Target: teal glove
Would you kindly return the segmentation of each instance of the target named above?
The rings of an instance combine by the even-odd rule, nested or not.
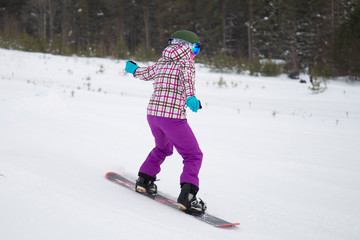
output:
[[[139,68],[139,67],[135,62],[131,61],[127,61],[126,64],[125,71],[129,73],[134,74],[137,68]]]
[[[186,101],[186,105],[194,112],[197,112],[200,108],[201,110],[201,104],[200,102],[196,97],[192,96],[190,97],[188,97]]]

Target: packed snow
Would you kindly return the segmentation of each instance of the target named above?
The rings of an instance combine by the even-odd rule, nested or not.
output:
[[[204,158],[200,176],[200,198],[207,202],[209,213],[242,225],[229,229],[219,229],[107,181],[104,176],[109,171],[121,173],[131,179],[136,179],[138,168],[154,145],[152,136],[146,121],[146,107],[152,92],[152,82],[143,82],[124,72],[125,60],[57,56],[0,49],[0,239],[7,240],[29,239],[43,240],[85,239],[89,240],[108,239],[182,239],[303,240],[360,240],[360,84],[328,80],[326,92],[315,94],[309,88],[309,83],[303,84],[285,77],[256,77],[245,75],[214,73],[201,65],[196,65],[197,97],[202,101],[203,109],[196,113],[188,112],[188,119],[203,151]],[[182,168],[182,158],[176,153],[166,160],[159,175],[158,188],[175,199],[179,193],[179,178]],[[149,63],[138,63],[143,67]],[[305,74],[302,79],[309,80]]]

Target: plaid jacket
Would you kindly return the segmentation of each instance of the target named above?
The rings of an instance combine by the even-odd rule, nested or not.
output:
[[[187,98],[191,96],[195,96],[195,67],[194,62],[190,57],[190,48],[182,45],[170,45],[165,48],[160,59],[153,65],[146,67],[139,67],[134,74],[134,77],[147,81],[150,80],[154,80],[153,87],[154,87],[154,91],[148,105],[147,112],[150,115],[161,117],[182,119],[186,119],[185,103]]]

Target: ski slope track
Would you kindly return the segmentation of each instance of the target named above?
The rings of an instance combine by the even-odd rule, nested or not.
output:
[[[200,197],[207,203],[209,214],[241,223],[241,225],[230,229],[215,228],[194,218],[113,184],[104,178],[105,173],[111,171],[120,173],[130,180],[135,180],[139,167],[155,144],[146,120],[146,107],[152,92],[152,82],[143,82],[124,72],[125,60],[67,57],[0,49],[0,240],[47,240],[82,239],[93,240],[114,238],[123,239],[164,239],[181,240],[185,239],[270,240],[360,240],[360,84],[329,80],[325,92],[318,94],[311,92],[308,85],[285,77],[256,77],[245,75],[214,73],[196,63],[196,79],[197,97],[204,107],[197,113],[188,112],[188,120],[197,138],[204,155],[200,178]],[[164,162],[157,184],[160,190],[175,199],[180,192],[179,179],[182,168],[182,158],[176,152]],[[137,63],[142,67],[149,63]],[[300,75],[307,81],[309,76]]]

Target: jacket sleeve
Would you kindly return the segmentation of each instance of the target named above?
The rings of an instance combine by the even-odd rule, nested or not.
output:
[[[191,96],[195,96],[195,66],[193,61],[188,61],[184,62],[182,70],[180,74],[180,77],[183,83],[185,95],[186,99]]]
[[[157,65],[156,64],[146,67],[140,67],[135,71],[134,76],[135,78],[139,78],[141,80],[148,81],[153,80],[156,74],[156,72],[155,70]]]

